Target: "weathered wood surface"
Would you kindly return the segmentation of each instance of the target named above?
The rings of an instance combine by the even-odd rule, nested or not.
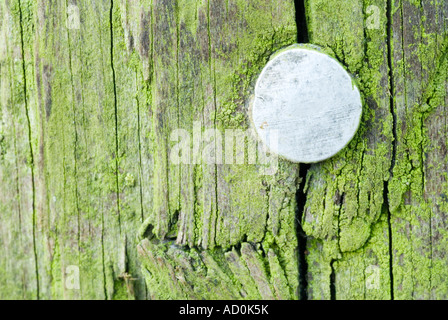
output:
[[[311,43],[330,47],[351,72],[359,77],[361,90],[366,102],[366,110],[358,137],[344,153],[327,162],[311,167],[307,177],[307,199],[304,230],[312,237],[308,244],[308,298],[360,298],[391,299],[447,298],[448,293],[445,225],[446,199],[446,120],[447,79],[446,56],[448,7],[445,1],[356,1],[349,3],[334,1],[310,1],[308,11]],[[368,289],[363,280],[370,275],[366,272],[371,265],[379,267],[380,289]],[[373,19],[376,12],[380,14],[378,24]],[[365,19],[367,11],[370,19]]]
[[[374,0],[337,1],[305,0],[308,35],[292,1],[186,0],[57,0],[53,1],[1,0],[0,7],[0,298],[79,299],[233,298],[301,299],[440,299],[448,297],[448,273],[446,221],[447,203],[447,47],[448,5],[446,1]],[[173,130],[184,129],[193,137],[195,123],[206,129],[248,129],[248,107],[257,76],[274,52],[296,42],[298,37],[325,48],[356,77],[365,103],[360,129],[350,144],[334,158],[307,167],[280,159],[276,175],[265,175],[260,165],[208,164],[200,158],[188,165],[175,165],[169,158],[175,144],[170,138]],[[80,289],[67,286],[69,266],[79,267]],[[73,15],[78,9],[79,29]],[[216,133],[208,136],[210,143],[216,140]]]

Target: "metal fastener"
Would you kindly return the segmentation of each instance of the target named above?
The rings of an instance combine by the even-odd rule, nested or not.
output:
[[[269,151],[294,162],[307,163],[318,162],[332,157],[345,147],[354,136],[359,126],[362,112],[362,103],[359,90],[350,75],[337,60],[320,51],[318,47],[306,45],[295,45],[279,53],[267,63],[257,80],[251,114],[252,121],[258,135]],[[267,137],[278,136],[278,141],[273,142]]]

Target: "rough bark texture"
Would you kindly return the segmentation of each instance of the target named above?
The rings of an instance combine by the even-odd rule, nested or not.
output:
[[[312,0],[302,1],[240,0],[54,0],[50,1],[0,0],[0,298],[41,299],[299,299],[448,299],[448,235],[446,229],[448,205],[447,165],[448,43],[448,3],[443,0]],[[174,144],[170,139],[171,131],[183,128],[193,136],[194,123],[218,130],[249,128],[248,108],[256,77],[274,52],[297,41],[315,43],[340,61],[358,82],[365,103],[361,127],[350,145],[332,159],[309,166],[281,160],[276,175],[263,175],[259,165],[196,164],[175,166],[169,159]],[[80,267],[80,290],[74,290],[66,285],[68,266]],[[72,27],[72,7],[79,9],[80,28]],[[378,270],[379,281],[371,284],[372,271]]]

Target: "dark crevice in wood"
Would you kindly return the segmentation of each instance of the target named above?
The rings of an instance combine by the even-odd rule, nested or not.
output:
[[[393,143],[391,161],[391,165],[389,171],[390,175],[389,180],[384,182],[383,195],[383,200],[387,211],[387,215],[389,238],[389,261],[390,283],[390,290],[391,300],[394,300],[394,291],[393,268],[393,245],[390,207],[388,198],[389,192],[389,182],[392,178],[396,160],[397,146],[397,116],[395,112],[395,103],[394,99],[395,87],[393,71],[393,63],[392,40],[393,33],[392,10],[392,0],[387,0],[387,36],[388,58],[390,101],[390,112],[393,118],[393,124],[392,128],[393,138]]]
[[[120,199],[119,176],[119,149],[118,126],[118,108],[117,97],[116,76],[114,64],[114,49],[113,26],[113,14],[114,2],[115,1],[111,0],[110,13],[110,54],[113,85],[114,99],[115,133],[115,167],[116,175],[115,179],[116,185],[117,208],[119,228],[121,235],[121,228],[120,205]]]
[[[311,165],[307,164],[300,164],[299,177],[300,181],[298,189],[296,193],[296,230],[298,241],[298,253],[299,275],[299,300],[307,300],[308,283],[307,279],[308,267],[306,258],[307,248],[307,238],[305,233],[302,227],[302,222],[304,214],[307,197],[305,190],[306,180],[308,171]]]
[[[387,214],[388,229],[389,243],[389,267],[390,289],[390,296],[391,300],[394,300],[393,273],[393,255],[392,236],[391,215],[389,207],[388,194],[389,193],[388,182],[384,180],[383,195],[384,200],[383,205],[383,209]]]
[[[337,242],[339,250],[340,252],[341,250],[340,239],[341,229],[340,227],[341,213],[345,197],[345,193],[342,193],[340,196],[338,203],[339,207],[338,213],[337,224]],[[359,200],[359,197],[358,198]]]
[[[27,97],[27,82],[25,60],[23,21],[22,4],[20,0],[18,1],[19,13],[19,19],[21,48],[22,64],[23,80],[24,100],[28,130],[28,133],[30,157],[31,181],[32,185],[32,219],[33,227],[32,225],[33,239],[33,248],[35,268],[36,282],[36,292],[37,300],[39,300],[40,294],[39,279],[38,258],[36,243],[36,229],[37,225],[36,208],[36,188],[35,183],[34,160],[34,155],[32,143],[32,133],[31,122],[29,113],[29,109]]]
[[[216,129],[217,127],[217,87],[216,76],[215,61],[213,55],[212,39],[211,26],[211,9],[210,0],[207,0],[207,32],[208,38],[209,60],[209,71],[212,78],[213,103],[214,107],[213,114],[213,128]],[[214,166],[214,200],[215,202],[214,215],[215,213],[213,229],[214,227],[213,244],[214,245],[217,243],[216,238],[218,229],[217,229],[219,213],[218,184],[218,166],[216,163]],[[217,150],[216,139],[214,137],[215,150]],[[216,157],[216,151],[215,152]]]
[[[304,214],[307,197],[305,190],[306,180],[308,171],[311,166],[310,164],[300,164],[299,175],[299,185],[295,195],[296,201],[296,231],[298,242],[298,256],[299,278],[299,300],[308,300],[308,280],[307,282],[308,266],[306,257],[307,251],[307,238],[302,226],[302,221]],[[309,43],[309,38],[306,14],[306,9],[305,0],[294,0],[297,32],[297,43]]]
[[[265,239],[268,232],[268,227],[270,215],[270,200],[271,186],[267,184],[266,185],[266,190],[265,188],[266,194],[266,212],[265,227],[265,231],[261,240],[259,241],[262,243],[263,243]],[[265,184],[264,180],[263,182],[263,186]],[[245,235],[246,237],[248,236],[246,235]]]
[[[307,238],[302,226],[302,221],[304,214],[307,197],[305,190],[306,180],[308,171],[311,166],[310,164],[300,164],[299,175],[299,186],[296,192],[295,199],[296,197],[296,231],[298,242],[298,256],[299,278],[299,300],[308,300],[308,283],[307,278],[308,270],[308,266],[306,258],[307,250]],[[294,0],[297,32],[297,43],[309,43],[308,27],[307,25],[305,0]]]
[[[330,300],[336,300],[336,275],[334,267],[335,259],[333,259],[330,263],[331,270],[330,279]]]
[[[308,26],[307,27],[306,11],[305,0],[295,0],[294,2],[296,14],[297,36],[297,43],[308,43],[309,41]]]

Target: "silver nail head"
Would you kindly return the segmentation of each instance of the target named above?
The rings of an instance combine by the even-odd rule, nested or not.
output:
[[[351,77],[338,61],[326,54],[319,51],[318,47],[301,45],[296,45],[281,52],[268,62],[257,80],[251,114],[252,121],[258,135],[269,151],[293,162],[306,163],[313,163],[325,160],[335,155],[347,145],[355,135],[360,123],[362,111],[362,103],[359,90]]]

